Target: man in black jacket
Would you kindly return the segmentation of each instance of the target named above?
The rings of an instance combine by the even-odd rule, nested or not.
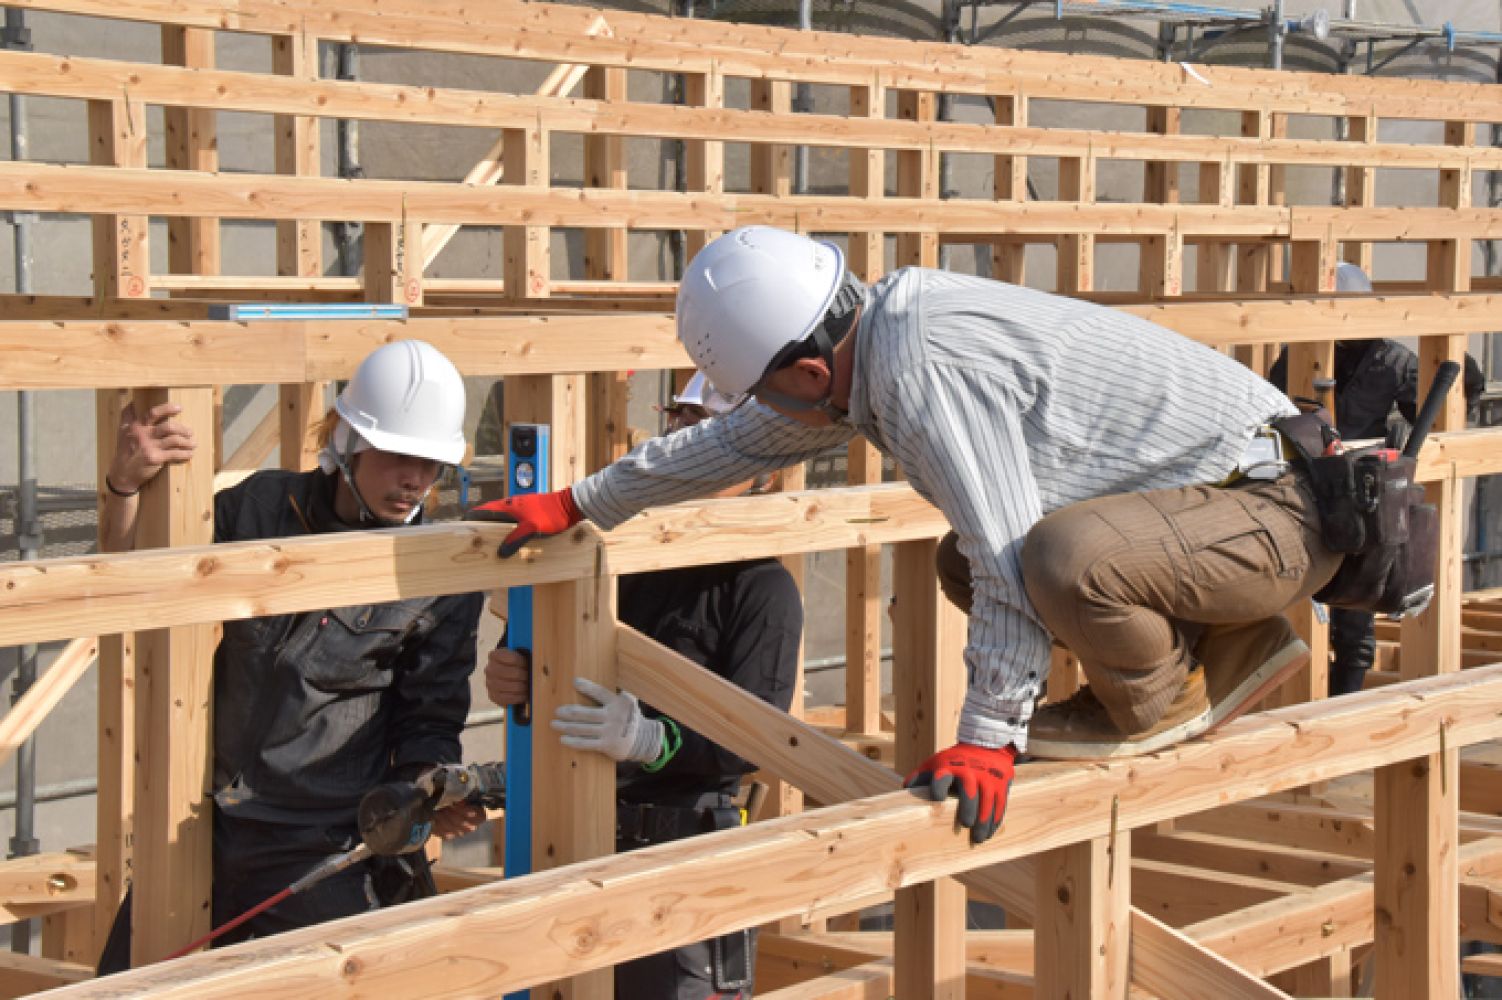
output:
[[[1334,375],[1334,409],[1337,429],[1345,442],[1385,438],[1394,405],[1405,422],[1412,423],[1417,411],[1418,360],[1413,352],[1402,344],[1386,339],[1336,341]],[[1374,664],[1376,648],[1374,617],[1370,612],[1332,607],[1329,611],[1332,658],[1327,692],[1332,696],[1360,690],[1367,670]],[[1337,270],[1337,292],[1370,293],[1373,287],[1367,275],[1355,264],[1341,263]],[[1466,355],[1464,390],[1468,408],[1474,408],[1484,387],[1484,377],[1473,357]],[[1285,348],[1271,368],[1268,378],[1279,388],[1287,392],[1287,352]]]
[[[794,691],[803,621],[801,596],[790,574],[774,559],[685,568],[622,577],[619,583],[618,619],[781,710],[789,709]],[[561,706],[552,724],[566,746],[603,753],[617,761],[617,852],[740,825],[745,820],[734,803],[742,777],[755,766],[639,701],[629,691],[612,691],[582,679],[575,686],[593,704]],[[753,990],[754,931],[746,930],[625,963],[615,969],[616,1000],[749,1000]],[[523,654],[504,648],[491,653],[486,670],[487,691],[498,705],[519,704],[528,698],[529,666]],[[669,430],[690,425],[734,406],[737,401],[717,394],[699,375],[669,409]],[[746,492],[749,483],[727,493]]]
[[[460,762],[460,736],[469,706],[468,678],[474,667],[481,594],[418,598],[226,622],[215,656],[213,922],[215,928],[252,908],[329,859],[357,845],[356,808],[365,792],[384,781],[412,779],[434,765]],[[215,496],[215,542],[235,542],[397,526],[420,522],[426,499],[444,465],[461,462],[465,451],[463,379],[441,352],[418,340],[385,344],[367,357],[326,418],[320,469],[308,472],[261,471]],[[219,940],[228,943],[318,923],[431,892],[431,878],[420,853],[356,865],[284,900]],[[193,430],[177,419],[180,408],[166,403],[141,416],[127,406],[105,488],[101,536],[105,551],[129,550],[134,541],[139,490],[166,465],[190,461],[197,449]],[[100,972],[119,971],[129,965],[129,895],[100,962]],[[454,836],[475,828],[484,817],[476,807],[462,804],[442,811],[433,824],[440,835]]]

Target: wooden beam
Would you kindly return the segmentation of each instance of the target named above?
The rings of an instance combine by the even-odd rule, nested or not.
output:
[[[22,997],[89,980],[95,975],[91,965],[5,951],[0,954],[0,997]]]
[[[964,653],[965,616],[941,594],[934,568],[937,542],[930,539],[899,544],[894,552],[894,690],[898,723],[896,745],[897,772],[907,775],[937,751],[953,745],[964,700]],[[894,902],[895,952],[895,995],[929,997],[933,1000],[964,1000],[966,897],[964,887],[951,879],[941,879],[898,892]]]
[[[47,670],[10,709],[0,720],[0,762],[4,761],[32,735],[40,724],[96,660],[99,648],[98,640],[92,637],[81,637],[73,640],[59,652]]]
[[[95,860],[86,854],[73,852],[50,852],[0,861],[0,900],[8,907],[42,904],[69,904],[86,907],[94,897],[95,880]]]
[[[1106,1000],[1126,994],[1129,971],[1128,938],[1136,921],[1130,905],[1130,832],[1112,830],[1110,834],[1046,852],[1038,858],[1034,941],[1036,986],[1039,996]]]
[[[154,962],[210,930],[211,817],[209,807],[212,655],[220,634],[217,625],[203,624],[136,634],[136,763],[131,960],[137,966]],[[167,466],[141,490],[136,545],[144,549],[208,544],[212,538],[212,457],[201,449],[193,462]],[[138,413],[164,401],[182,406],[179,418],[190,427],[209,427],[213,417],[211,391],[200,389],[138,391],[135,400]]]
[[[658,509],[603,535],[588,526],[529,547],[505,562],[494,554],[507,529],[475,522],[362,532],[360,537],[319,536],[62,559],[0,565],[0,642],[8,644],[69,638],[84,626],[108,631],[210,622],[428,594],[445,594],[590,578],[600,566],[618,574],[932,537],[947,530],[942,515],[902,484],[836,492],[827,491],[710,501],[698,505]]]
[[[118,298],[139,299],[149,297],[150,260],[148,218],[124,206],[118,214],[97,214],[93,216],[93,275],[94,295],[100,299]],[[90,164],[112,167],[145,168],[147,161],[147,132],[144,102],[125,99],[90,101],[88,107],[90,137]]]
[[[1130,931],[1132,941],[1130,971],[1132,982],[1167,1000],[1201,1000],[1210,996],[1227,1000],[1273,1000],[1289,996],[1263,982],[1166,924],[1138,911],[1131,914]],[[1169,957],[1180,959],[1187,955],[1193,955],[1197,961],[1163,961]],[[1171,940],[1180,947],[1171,951],[1165,945]],[[1159,946],[1150,950],[1146,946],[1150,941]]]
[[[881,569],[882,555],[880,547],[867,545],[846,550],[845,629],[845,730],[851,733],[873,735],[881,732],[881,647],[883,612]],[[847,447],[847,478],[850,485],[865,485],[881,482],[883,460],[879,451],[864,438],[856,438]]]
[[[1438,720],[1448,719],[1454,747],[1502,736],[1494,708],[1502,686],[1502,668],[1442,677],[1240,720],[1220,733],[1148,758],[1087,768],[1028,765],[1014,790],[1005,833],[976,848],[954,830],[954,802],[933,803],[899,792],[533,876],[331,923],[83,986],[59,997],[116,996],[121,989],[154,990],[156,996],[212,1000],[296,976],[307,990],[315,983],[394,995],[405,987],[434,997],[516,989],[796,912],[810,900],[856,899],[1110,832],[1113,795],[1119,796],[1118,826],[1137,827],[1194,809],[1370,767],[1376,760],[1422,756],[1438,745]],[[490,942],[483,959],[477,959],[476,942]],[[1221,766],[1229,758],[1241,763],[1233,773]]]
[[[167,107],[164,112],[166,168],[170,169],[215,172],[219,166],[216,120],[213,112],[193,108]],[[211,275],[219,273],[221,252],[218,221],[212,218],[168,217],[168,271],[180,274]],[[215,33],[210,30],[164,25],[161,30],[162,62],[194,70],[212,69],[215,63]]]

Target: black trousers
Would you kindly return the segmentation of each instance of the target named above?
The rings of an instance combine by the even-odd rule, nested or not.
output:
[[[1332,696],[1360,691],[1367,671],[1371,668],[1375,660],[1376,646],[1373,614],[1363,611],[1332,607],[1329,611],[1330,621],[1330,642],[1333,658],[1329,673],[1328,694]]]
[[[215,810],[213,865],[212,926],[216,928],[246,912],[282,890],[325,861],[357,845],[359,837],[353,827],[300,826],[230,818]],[[414,885],[414,875],[406,859],[377,859],[351,867],[287,898],[213,942],[216,947],[267,936],[373,910],[410,897],[430,894]],[[102,976],[130,968],[132,892],[128,891],[109,933],[97,971]],[[419,887],[432,884],[424,860],[416,880]]]
[[[747,929],[620,964],[615,968],[614,991],[616,1000],[749,1000],[753,996],[756,929]],[[624,853],[654,843],[663,843],[705,832],[740,825],[740,811],[730,806],[729,797],[706,793],[694,807],[649,809],[644,813],[638,808],[622,803],[618,809],[617,853]]]

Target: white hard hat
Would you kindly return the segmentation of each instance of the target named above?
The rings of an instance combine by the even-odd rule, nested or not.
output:
[[[337,412],[369,446],[383,451],[429,459],[446,464],[459,464],[467,448],[463,425],[467,406],[463,379],[453,364],[433,346],[419,340],[404,340],[386,344],[367,356],[334,404]]]
[[[744,398],[744,394],[728,395],[719,391],[706,377],[701,370],[695,373],[682,392],[673,397],[673,403],[680,405],[696,405],[701,406],[712,415],[723,414],[735,408]]]
[[[1371,281],[1365,272],[1356,264],[1345,262],[1337,264],[1336,275],[1336,291],[1352,293],[1370,293],[1374,290]]]
[[[843,255],[837,246],[773,227],[749,226],[730,231],[709,244],[691,261],[680,283],[676,307],[678,336],[696,365],[721,392],[734,397],[745,393],[759,381],[768,366],[786,346],[804,341],[824,317],[842,283],[845,269]]]

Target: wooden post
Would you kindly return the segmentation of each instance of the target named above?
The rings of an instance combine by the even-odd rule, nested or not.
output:
[[[846,726],[847,732],[873,735],[881,731],[881,659],[882,613],[881,546],[870,545],[846,550],[846,663],[845,668]],[[883,456],[867,441],[860,437],[849,444],[847,452],[848,481],[851,486],[881,482]]]
[[[208,793],[211,769],[210,712],[212,701],[212,659],[220,628],[213,625],[156,630],[137,634],[136,743],[132,963],[138,966],[154,962],[210,930],[211,823]],[[202,545],[213,541],[212,500],[213,457],[202,448],[187,464],[166,466],[141,492],[137,537],[138,548]],[[206,388],[137,391],[135,401],[139,412],[164,401],[182,405],[180,420],[192,427],[207,427],[212,417],[212,391]]]
[[[1130,831],[1122,830],[1112,835],[1038,854],[1034,950],[1034,995],[1039,998],[1068,998],[1074,1000],[1114,1000],[1127,995],[1130,915]]]
[[[551,270],[550,231],[546,226],[514,224],[503,227],[505,298],[515,301],[544,298],[550,295]],[[503,160],[505,169],[501,184],[543,188],[548,187],[550,176],[549,138],[547,130],[539,124],[522,128],[503,130]]]
[[[1382,999],[1417,996],[1455,996],[1458,991],[1458,753],[1453,749],[1375,771],[1377,844],[1375,894],[1377,929],[1375,960],[1377,996]],[[1435,595],[1426,612],[1403,621],[1400,671],[1406,680],[1456,671],[1460,665],[1463,528],[1459,484],[1453,464],[1448,477],[1427,487],[1428,499],[1439,508],[1440,532]],[[1429,243],[1427,286],[1432,291],[1470,291],[1471,240],[1460,238]],[[1434,336],[1420,339],[1420,399],[1429,387],[1440,364],[1445,360],[1464,361],[1465,336]],[[1440,205],[1458,209],[1470,206],[1471,175],[1469,168],[1440,171]],[[1438,432],[1465,427],[1464,396],[1457,386],[1448,396],[1433,428]],[[1446,128],[1447,144],[1462,146],[1474,145],[1474,124],[1451,121]]]
[[[1088,233],[1072,233],[1057,237],[1057,289],[1060,294],[1068,295],[1088,292],[1094,289],[1094,269],[1095,235]],[[1078,157],[1062,157],[1059,163],[1059,200],[1093,204],[1096,196],[1096,163],[1092,154]]]
[[[885,195],[885,159],[881,149],[857,148],[849,152],[849,193],[853,197],[876,201]],[[852,274],[869,283],[879,279],[885,270],[884,238],[882,233],[865,231],[849,234],[847,265]],[[885,116],[886,91],[879,74],[870,85],[850,87],[850,113],[852,117],[881,118]]]
[[[896,156],[896,189],[899,197],[937,200],[940,196],[939,154],[931,146],[918,150],[900,150]],[[928,229],[900,233],[896,240],[896,262],[899,267],[911,265],[933,268],[939,265],[939,241],[937,229]],[[937,115],[937,96],[934,92],[905,90],[898,93],[897,115],[900,120],[920,122],[934,122]]]
[[[1026,156],[996,156],[994,164],[994,196],[997,201],[1027,202],[1028,161]],[[1025,281],[1026,244],[994,242],[992,246],[992,275],[995,279],[1019,285]],[[1028,96],[1019,92],[1011,95],[998,95],[994,100],[996,125],[1024,127],[1028,124]]]
[[[215,172],[219,164],[214,112],[204,109],[168,106],[163,108],[166,166],[170,169]],[[211,217],[169,217],[167,221],[169,273],[177,274],[213,275],[220,273],[220,248],[219,221]],[[215,34],[213,30],[165,25],[161,29],[162,63],[196,69],[213,69],[215,62]]]
[[[1238,291],[1256,293],[1266,291],[1271,274],[1273,247],[1265,242],[1239,244],[1236,248],[1235,286]],[[1270,168],[1263,163],[1239,166],[1236,203],[1241,205],[1264,206],[1269,204]],[[1266,344],[1238,346],[1235,350],[1236,358],[1260,375],[1266,375],[1271,365],[1273,352]],[[1241,117],[1241,134],[1248,138],[1267,139],[1272,137],[1272,115],[1264,109],[1244,112]]]
[[[894,677],[897,727],[895,751],[898,774],[907,774],[933,753],[954,743],[965,686],[964,654],[965,618],[940,592],[935,571],[936,541],[926,540],[900,544],[895,548]],[[966,889],[951,877],[941,879],[895,893],[895,992],[896,996],[964,999]]]
[[[702,140],[689,140],[685,142],[686,182],[689,191],[721,195],[724,190],[724,145],[722,141]],[[705,73],[685,75],[685,99],[689,105],[706,108],[724,108],[724,79],[716,63]],[[720,234],[718,230],[688,230],[685,235],[685,258],[690,259],[708,242]]]
[[[1375,206],[1375,167],[1343,167],[1345,176],[1345,206],[1350,207],[1371,207]],[[1347,118],[1349,141],[1370,145],[1376,143],[1378,136],[1378,121],[1375,113]],[[1372,272],[1373,249],[1368,241],[1346,243],[1344,249],[1344,259],[1361,267],[1369,276]]]
[[[603,755],[564,748],[548,725],[558,705],[580,702],[572,678],[586,677],[610,688],[615,685],[615,577],[603,573],[589,579],[534,588],[533,714],[533,867],[535,872],[614,853],[615,771],[614,763]],[[506,380],[505,423],[522,422],[546,423],[550,426],[549,482],[540,486],[555,490],[580,479],[585,439],[584,378],[577,376],[517,376]],[[535,995],[574,1000],[610,1000],[613,980],[607,968],[542,988]]]
[[[786,198],[792,194],[792,146],[788,144],[756,143],[750,149],[750,184],[752,192]],[[764,111],[783,116],[791,114],[792,86],[787,80],[755,79],[751,81],[749,106],[753,110]],[[723,81],[720,81],[721,92],[723,96]]]
[[[94,215],[93,220],[93,283],[96,297],[101,300],[116,298],[142,299],[150,296],[149,220],[144,216],[116,216]],[[91,139],[91,163],[97,166],[147,167],[146,107],[143,102],[120,99],[112,101],[90,100],[88,110]]]
[[[589,389],[588,454],[585,471],[592,473],[621,457],[629,450],[627,416],[629,386],[626,372],[600,372],[587,375]],[[590,227],[585,232],[585,273],[591,280],[628,281],[627,231],[624,226]],[[586,186],[621,191],[627,188],[624,142],[620,136],[586,135],[584,139]],[[584,79],[585,98],[615,103],[627,100],[626,71],[620,68],[595,67],[588,70]]]
[[[135,633],[100,635],[98,659],[98,724],[96,826],[96,890],[93,925],[93,941],[103,944],[133,874],[131,849],[135,793]],[[96,391],[96,478],[99,510],[104,506],[104,478],[111,462],[120,427],[120,414],[129,396],[124,391],[109,389]],[[86,961],[98,960],[97,950]]]
[[[1312,602],[1307,600],[1289,611],[1288,615],[1296,630],[1310,648],[1309,664],[1280,686],[1269,699],[1268,704],[1296,704],[1326,697],[1328,690],[1329,656],[1328,624],[1321,620]],[[1334,291],[1338,248],[1334,239],[1294,243],[1291,280],[1297,294],[1328,294]],[[1290,396],[1316,399],[1315,379],[1334,375],[1334,342],[1290,344],[1287,365],[1287,388]],[[1326,401],[1333,415],[1334,401],[1332,396]]]
[[[328,382],[281,384],[278,393],[280,467],[297,472],[316,468],[318,448],[314,432],[325,413]],[[321,175],[319,118],[303,115],[280,115],[275,117],[274,152],[277,173],[304,178]],[[277,274],[287,276],[317,277],[323,274],[322,228],[316,220],[296,219],[277,221]],[[272,37],[272,72],[310,81],[318,77],[318,38],[305,33]]]
[[[877,545],[846,550],[845,633],[846,729],[852,733],[874,734],[881,731],[881,654],[882,619],[881,550]],[[860,148],[850,150],[849,194],[876,202],[884,196],[884,154],[878,149]],[[879,279],[884,269],[884,238],[880,232],[850,233],[846,265],[853,274],[868,282]],[[847,481],[851,486],[882,481],[882,456],[868,441],[860,439],[851,442],[847,450]],[[885,89],[878,74],[870,85],[849,88],[852,117],[882,118],[885,114]]]
[[[423,227],[413,220],[404,218],[399,222],[370,222],[364,226],[364,284],[365,300],[369,302],[406,304],[410,307],[421,306],[423,299],[421,240]]]

